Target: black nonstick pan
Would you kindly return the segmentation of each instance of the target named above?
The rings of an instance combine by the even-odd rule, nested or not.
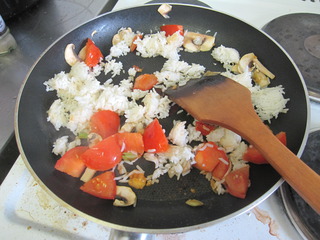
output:
[[[130,27],[135,31],[139,30],[146,33],[158,31],[160,26],[164,24],[182,24],[186,30],[204,33],[208,31],[216,34],[216,46],[223,45],[237,49],[241,55],[254,52],[262,63],[276,75],[276,79],[272,81],[271,86],[282,85],[285,89],[285,97],[290,99],[287,105],[289,109],[288,114],[281,114],[278,118],[271,121],[270,127],[274,132],[285,131],[287,135],[289,149],[299,156],[302,152],[306,141],[309,117],[309,104],[304,83],[300,74],[290,58],[275,42],[262,32],[243,22],[230,16],[206,8],[176,4],[172,4],[173,8],[169,14],[170,18],[166,19],[157,12],[159,5],[149,5],[117,11],[100,16],[80,26],[63,36],[47,49],[33,67],[21,89],[17,103],[15,121],[15,130],[20,152],[27,166],[33,175],[50,195],[60,203],[77,213],[94,221],[117,229],[136,232],[167,233],[187,231],[238,215],[250,209],[265,199],[281,185],[282,180],[278,173],[269,165],[252,165],[250,169],[251,186],[245,199],[239,199],[227,194],[220,196],[213,193],[207,180],[196,169],[178,181],[167,176],[162,176],[159,183],[141,190],[136,191],[138,202],[136,207],[120,208],[114,207],[111,201],[99,199],[86,194],[79,190],[81,183],[78,179],[73,178],[54,169],[54,165],[58,157],[52,153],[52,144],[56,138],[69,132],[65,130],[57,132],[47,120],[47,111],[49,107],[56,98],[55,93],[46,91],[43,83],[61,71],[69,71],[70,67],[66,63],[64,59],[64,49],[67,44],[74,43],[79,50],[90,35],[96,31],[92,38],[106,56],[110,48],[113,35],[122,27]],[[152,59],[140,59],[133,54],[126,57],[123,63],[126,70],[133,65],[143,66],[146,72],[152,72],[160,69],[166,59],[159,57]],[[204,65],[208,70],[215,71],[223,70],[220,64],[213,64],[210,52],[195,54],[181,52],[181,59],[189,63],[198,63]],[[193,208],[185,204],[186,200],[192,198],[198,199],[205,203],[203,207]],[[189,191],[195,187],[196,193]]]

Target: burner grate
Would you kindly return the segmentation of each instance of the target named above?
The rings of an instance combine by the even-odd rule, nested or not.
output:
[[[315,240],[320,239],[320,217],[288,184],[283,184],[280,189],[282,199],[290,219],[302,236],[309,240]],[[320,166],[319,162],[320,150],[319,146],[320,144],[320,129],[310,134],[308,139],[307,144],[301,159],[319,174],[320,174]]]
[[[281,16],[273,20],[263,27],[263,30],[276,40],[288,53],[296,63],[305,81],[311,98],[316,101],[320,101],[320,50],[320,14],[299,13]]]

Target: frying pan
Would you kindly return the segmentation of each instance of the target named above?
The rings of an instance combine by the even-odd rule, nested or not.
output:
[[[43,83],[60,71],[69,71],[70,67],[64,62],[64,49],[67,44],[74,43],[79,51],[93,31],[98,31],[92,38],[106,56],[111,46],[112,36],[122,27],[130,27],[135,31],[140,31],[146,33],[158,31],[160,26],[164,24],[182,24],[186,30],[204,33],[210,30],[212,34],[217,31],[216,46],[222,45],[237,49],[243,55],[250,52],[254,52],[262,63],[276,75],[276,79],[272,81],[271,86],[282,85],[285,89],[285,98],[291,98],[287,106],[290,111],[286,114],[280,114],[278,118],[271,121],[270,128],[276,133],[284,130],[287,134],[288,146],[296,155],[301,155],[306,141],[309,117],[309,105],[305,85],[299,72],[290,58],[275,42],[262,32],[239,20],[224,14],[207,8],[178,4],[174,4],[169,19],[163,18],[157,11],[159,5],[155,4],[117,11],[100,16],[76,28],[62,37],[47,49],[33,67],[22,86],[17,102],[15,120],[15,131],[21,155],[33,176],[55,200],[76,213],[96,222],[116,229],[135,232],[164,233],[182,232],[210,225],[214,223],[240,214],[252,208],[264,200],[278,188],[283,181],[277,172],[270,165],[251,165],[250,172],[251,185],[245,199],[239,199],[227,194],[220,196],[213,193],[207,180],[196,169],[178,181],[162,175],[159,183],[141,190],[135,190],[138,200],[136,207],[121,208],[113,207],[112,201],[104,200],[91,196],[79,190],[81,184],[80,180],[54,170],[54,165],[58,157],[52,154],[52,145],[56,138],[68,134],[72,136],[65,128],[57,132],[51,124],[46,120],[47,116],[46,112],[56,97],[54,92],[46,92]],[[160,57],[149,59],[143,59],[132,54],[120,59],[126,70],[133,65],[143,67],[145,72],[153,72],[160,69],[165,60]],[[224,70],[219,63],[214,64],[209,52],[193,54],[181,52],[181,59],[190,63],[198,63],[204,65],[207,70],[216,71]],[[186,205],[185,200],[193,198],[203,201],[205,205],[196,209]],[[162,122],[165,128],[172,127],[172,118]],[[138,163],[145,170],[151,167],[148,163]],[[182,115],[180,119],[187,119],[188,115]],[[196,193],[190,192],[191,187],[196,189]],[[107,80],[102,75],[101,81]],[[120,77],[114,81],[123,79]]]

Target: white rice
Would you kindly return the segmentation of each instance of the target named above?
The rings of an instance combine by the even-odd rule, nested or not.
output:
[[[181,44],[182,45],[183,41],[183,37],[179,33],[175,33],[174,35],[175,36],[170,38],[170,42],[165,35],[165,32],[157,32],[159,33],[152,34],[148,34],[144,35],[143,39],[137,38],[134,43],[137,45],[136,51],[137,49],[137,54],[144,58],[149,58],[154,57],[161,56],[168,59],[179,59],[180,55],[179,54]]]
[[[145,153],[143,157],[147,160],[155,163],[155,171],[152,175],[151,180],[157,179],[160,176],[168,172],[171,178],[175,176],[179,179],[180,177],[189,173],[191,169],[192,164],[194,164],[194,154],[190,146],[186,146],[184,147],[171,145],[167,152],[161,153]]]
[[[258,88],[254,91],[252,93],[252,101],[256,109],[256,111],[259,116],[263,121],[267,121],[270,123],[272,118],[277,118],[280,113],[285,113],[289,110],[286,107],[286,105],[289,100],[290,99],[286,99],[282,96],[284,95],[284,90],[282,86],[276,86],[278,87],[274,87],[264,88],[262,89]]]
[[[53,91],[57,92],[57,98],[49,108],[47,120],[52,123],[58,132],[62,127],[69,129],[76,135],[82,132],[89,132],[88,122],[93,113],[99,110],[112,110],[125,118],[125,122],[120,131],[130,132],[132,131],[141,132],[154,118],[163,119],[168,117],[172,103],[167,96],[161,96],[153,89],[146,91],[132,89],[134,78],[138,73],[134,68],[124,69],[119,57],[127,55],[130,51],[130,46],[135,33],[129,33],[124,39],[110,49],[110,54],[106,56],[105,61],[91,70],[82,62],[75,64],[68,73],[60,72],[44,83],[47,91]],[[155,163],[155,171],[146,178],[153,184],[159,182],[159,177],[167,173],[171,179],[175,177],[179,179],[190,172],[194,163],[195,150],[190,146],[197,142],[212,141],[218,144],[228,155],[234,170],[247,164],[242,160],[242,156],[248,146],[242,141],[240,136],[222,127],[218,127],[205,137],[195,129],[195,122],[186,126],[186,121],[174,121],[174,126],[168,135],[170,142],[170,149],[164,153],[157,153],[152,149],[144,154],[145,160]],[[154,72],[158,79],[156,87],[164,91],[171,86],[183,86],[191,79],[201,77],[206,71],[205,67],[196,63],[188,63],[180,59],[180,54],[183,37],[178,33],[167,39],[163,31],[144,35],[143,39],[138,38],[135,42],[137,46],[136,53],[144,58],[148,58],[161,56],[167,59],[159,71]],[[215,59],[223,64],[226,69],[223,75],[236,81],[248,88],[252,93],[252,101],[260,118],[265,121],[269,121],[273,118],[277,118],[279,114],[287,112],[286,104],[288,100],[283,98],[284,92],[282,86],[261,89],[254,85],[249,71],[237,75],[230,73],[230,68],[239,61],[240,56],[237,50],[221,46],[212,50],[212,55]],[[70,142],[68,136],[64,136],[55,140],[53,147],[53,154],[62,155],[69,149],[80,144],[80,140],[76,138]],[[116,179],[123,182],[127,182],[131,173],[144,172],[140,167],[128,173],[123,160],[118,166],[119,175]],[[216,181],[211,185],[218,194],[224,194],[223,181]],[[110,77],[103,84],[95,78],[102,72]],[[119,84],[113,84],[113,77],[119,78],[123,72],[127,72],[127,78],[123,78]],[[209,180],[213,179],[210,173],[204,173]],[[126,164],[134,164],[132,161]]]
[[[185,128],[186,121],[174,121],[174,125],[169,134],[168,139],[174,144],[182,147],[187,145],[188,139],[188,132]]]
[[[114,59],[107,61],[107,63],[105,63],[104,69],[104,73],[107,75],[110,71],[112,75],[111,78],[112,76],[112,78],[116,76],[116,75],[120,75],[122,68],[123,70],[123,66],[122,62],[116,62],[116,60]]]
[[[157,76],[158,80],[158,86],[155,86],[161,88],[164,90],[173,86],[182,86],[186,84],[190,79],[199,78],[203,75],[205,71],[205,67],[199,64],[191,63],[193,64],[190,64],[186,63],[188,62],[171,59],[170,59],[165,62],[160,72],[156,72],[155,75]]]
[[[68,142],[68,136],[63,136],[59,138],[53,143],[53,148],[52,152],[57,155],[63,156],[68,150],[80,145],[81,144],[81,140],[77,138],[74,141]]]
[[[211,55],[212,55],[213,58],[223,64],[223,67],[228,70],[230,70],[232,66],[233,65],[237,63],[240,59],[240,55],[238,51],[236,49],[223,46],[222,44],[221,46],[214,48]]]

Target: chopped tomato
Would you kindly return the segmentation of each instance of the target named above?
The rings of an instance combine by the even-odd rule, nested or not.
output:
[[[224,179],[224,178],[228,173],[231,167],[230,161],[227,156],[226,158],[219,159],[220,161],[217,166],[216,166],[212,172],[212,176],[216,179],[220,180]]]
[[[90,119],[90,123],[91,131],[92,132],[99,134],[103,139],[108,137],[118,132],[120,125],[120,118],[118,114],[112,111],[108,110],[101,110],[95,113],[94,113]]]
[[[108,172],[103,173],[93,178],[80,187],[81,190],[96,197],[97,197],[104,199],[114,199],[116,195],[116,181],[114,180],[115,176],[113,172],[108,171]]]
[[[117,135],[113,135],[109,137],[104,139],[83,153],[82,158],[83,159],[86,166],[92,169],[99,171],[105,171],[110,169],[114,167],[120,162],[122,158],[121,147],[118,141]]]
[[[225,180],[225,184],[228,192],[232,195],[236,197],[244,199],[246,196],[247,191],[249,186],[249,165],[247,165],[239,169],[237,169],[231,172],[226,176]]]
[[[210,172],[219,164],[220,160],[220,158],[224,159],[228,159],[224,151],[220,149],[219,148],[214,142],[206,142],[208,143],[201,144],[196,152],[195,158],[196,164],[194,164],[194,167],[199,168],[197,169],[209,172]]]
[[[216,128],[215,127],[215,126],[209,124],[201,123],[203,122],[196,121],[195,126],[197,131],[200,131],[202,135],[206,136],[207,135]]]
[[[184,33],[184,29],[182,25],[164,25],[160,27],[160,30],[165,32],[166,34],[166,36],[170,36],[174,34],[175,32],[179,31],[179,32],[183,37]]]
[[[287,141],[286,132],[282,132],[284,131],[280,132],[277,134],[276,135],[276,136],[280,142],[281,142],[286,146],[287,145]]]
[[[156,76],[153,74],[141,74],[143,75],[139,75],[135,80],[133,89],[139,89],[144,91],[149,90],[156,84],[157,84],[158,80]]]
[[[268,164],[268,162],[260,152],[254,146],[250,145],[249,146],[246,151],[243,155],[243,160],[253,163],[258,164]]]
[[[141,133],[135,133],[124,132],[120,133],[117,133],[119,144],[123,153],[132,153],[132,156],[135,158],[131,160],[133,160],[142,156],[144,152],[144,147],[143,138]]]
[[[250,144],[247,150],[243,155],[243,160],[253,163],[258,164],[269,164],[267,160],[264,157],[259,151],[258,149],[251,145]],[[287,144],[286,133],[284,132],[279,132],[276,136],[280,142],[281,142],[285,145]]]
[[[85,58],[84,62],[85,62],[87,66],[92,67],[96,66],[100,61],[103,56],[103,55],[100,50],[94,43],[91,39],[88,39],[86,45],[86,51]]]
[[[55,165],[55,169],[68,174],[74,177],[80,177],[86,166],[85,165],[82,159],[82,154],[89,148],[87,147],[82,146],[78,146],[69,150],[57,161]]]
[[[141,40],[143,36],[141,34],[137,34],[137,36],[136,34],[132,41],[130,48],[130,52],[136,51],[135,50],[137,46],[138,45],[134,43],[136,39],[140,38]]]
[[[163,129],[158,120],[159,119],[154,119],[145,129],[143,134],[144,150],[147,152],[153,152],[157,153],[162,152],[168,151],[167,150],[169,146],[168,141],[164,133]]]

